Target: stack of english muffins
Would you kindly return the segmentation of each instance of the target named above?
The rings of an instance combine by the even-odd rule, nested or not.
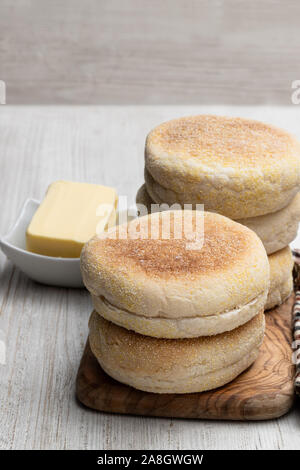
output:
[[[104,371],[116,380],[144,391],[159,393],[181,393],[200,392],[218,387],[232,380],[255,361],[264,336],[264,316],[263,311],[269,288],[269,261],[262,242],[254,232],[245,226],[218,214],[193,210],[169,210],[144,216],[117,227],[110,228],[107,232],[95,237],[84,246],[81,256],[81,268],[84,282],[92,296],[94,307],[89,324],[90,329],[89,340],[91,349]]]
[[[292,255],[288,245],[296,237],[300,215],[300,144],[293,136],[278,128],[252,120],[208,115],[202,115],[177,119],[161,124],[149,133],[146,141],[145,154],[145,184],[139,189],[136,200],[138,204],[146,206],[148,210],[164,210],[170,206],[174,208],[183,208],[186,203],[197,210],[197,204],[203,204],[205,210],[222,214],[250,228],[260,237],[268,255],[271,269],[271,281],[269,295],[264,308],[270,309],[284,302],[292,291]]]

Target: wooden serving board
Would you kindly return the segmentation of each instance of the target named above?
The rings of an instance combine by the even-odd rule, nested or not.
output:
[[[129,386],[120,383],[111,378],[104,372],[91,352],[88,341],[84,351],[77,376],[76,387],[77,398],[85,405],[99,411],[127,414],[164,417],[240,420],[262,420],[275,418],[287,413],[292,406],[294,399],[294,367],[292,363],[292,310],[294,299],[293,294],[283,305],[266,313],[266,335],[258,359],[250,368],[230,383],[218,389],[206,392],[187,394],[156,394],[139,391]]]

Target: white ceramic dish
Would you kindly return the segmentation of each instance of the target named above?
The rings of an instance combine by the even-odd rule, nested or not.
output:
[[[84,287],[80,270],[80,258],[69,258],[51,257],[33,253],[26,250],[26,240],[25,236],[26,230],[30,222],[40,203],[39,201],[32,199],[28,199],[25,203],[17,220],[8,234],[1,238],[0,243],[2,250],[9,259],[22,271],[30,278],[40,283],[56,286],[78,288]],[[131,216],[127,213],[128,220],[135,219],[135,216]]]
[[[11,261],[22,271],[32,279],[43,284],[67,287],[74,287],[76,288],[83,287],[83,284],[80,269],[80,258],[68,258],[50,257],[33,253],[26,251],[26,243],[25,236],[26,230],[30,222],[40,203],[36,200],[32,199],[27,199],[17,220],[8,234],[1,238],[0,243],[2,250]]]

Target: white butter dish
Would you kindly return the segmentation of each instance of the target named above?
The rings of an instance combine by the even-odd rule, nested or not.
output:
[[[34,199],[27,199],[17,220],[10,231],[0,239],[0,245],[2,250],[9,259],[23,272],[32,279],[40,283],[49,285],[65,287],[78,288],[84,287],[81,275],[80,266],[80,258],[71,258],[51,257],[30,252],[26,250],[26,230],[34,214],[39,206],[40,202]],[[126,210],[128,219],[129,220],[135,219],[136,215],[130,215]],[[123,211],[118,213],[117,224]]]
[[[30,222],[40,203],[39,201],[32,199],[27,199],[17,220],[8,234],[1,238],[0,243],[1,249],[10,260],[22,271],[32,279],[38,282],[49,285],[78,288],[83,287],[83,284],[80,269],[80,258],[67,258],[51,257],[30,252],[26,250],[26,230]]]

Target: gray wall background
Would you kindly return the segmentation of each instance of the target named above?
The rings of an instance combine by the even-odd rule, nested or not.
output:
[[[295,0],[282,1],[274,0],[122,0],[0,0],[0,78],[7,83],[7,104],[204,104],[212,103],[251,104],[291,104],[291,82],[300,78],[300,2]]]

